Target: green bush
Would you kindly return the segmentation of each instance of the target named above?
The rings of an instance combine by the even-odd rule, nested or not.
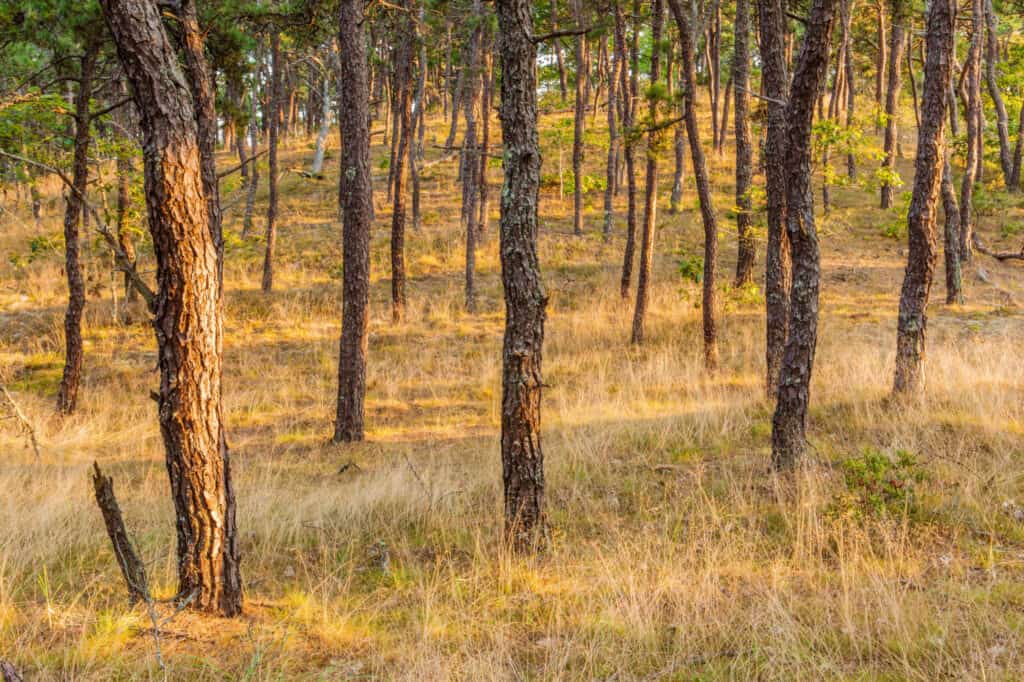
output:
[[[867,448],[860,455],[841,461],[846,489],[835,503],[836,510],[852,513],[857,516],[896,516],[904,514],[912,515],[917,509],[917,489],[926,478],[925,472],[918,463],[914,454],[898,449],[893,457],[872,448]]]

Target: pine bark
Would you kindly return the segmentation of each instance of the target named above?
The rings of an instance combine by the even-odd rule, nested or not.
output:
[[[997,119],[997,129],[1000,153],[1000,161],[1005,186],[1010,191],[1016,191],[1018,187],[1012,182],[1013,176],[1013,160],[1010,146],[1008,116],[999,86],[996,71],[996,64],[999,59],[999,51],[997,27],[997,18],[993,7],[992,0],[984,0],[984,11],[986,23],[985,77],[988,92],[995,108]]]
[[[786,113],[786,154],[785,158],[787,205],[786,226],[789,239],[793,268],[789,330],[779,380],[778,394],[772,429],[772,466],[777,469],[792,467],[798,460],[806,447],[806,423],[810,384],[816,346],[820,281],[820,255],[814,217],[811,178],[811,127],[815,102],[823,83],[828,63],[829,47],[836,0],[814,0],[809,11],[803,44],[797,58]]]
[[[200,610],[231,616],[241,613],[242,600],[233,488],[223,420],[221,373],[223,332],[217,246],[210,232],[208,202],[196,200],[204,195],[199,133],[189,89],[155,3],[126,0],[102,0],[101,5],[131,87],[143,130],[146,204],[157,263],[158,292],[154,317],[161,385],[156,398],[176,516],[178,547],[179,599]]]
[[[547,297],[542,286],[537,251],[537,215],[541,160],[537,129],[536,78],[536,48],[532,40],[531,3],[527,0],[496,0],[502,68],[500,113],[504,145],[504,185],[501,197],[501,222],[500,249],[506,316],[502,361],[502,419],[501,438],[506,542],[517,551],[528,551],[545,545],[547,537],[544,497],[545,484],[540,432],[542,381],[541,366]]]
[[[394,100],[397,128],[393,133],[397,141],[394,159],[394,184],[391,234],[392,320],[397,323],[404,319],[406,303],[405,243],[406,219],[406,177],[405,162],[407,155],[407,148],[411,143],[411,109],[413,49],[414,40],[411,10],[407,1],[403,0],[400,5],[404,11],[399,20],[402,27],[395,53],[395,70],[393,84],[395,93]]]
[[[738,245],[735,285],[739,287],[752,282],[755,256],[755,243],[751,221],[752,204],[750,194],[753,171],[753,157],[750,136],[749,113],[749,21],[750,9],[749,0],[737,0],[734,30],[734,48],[732,77],[734,84],[734,115],[736,146],[736,222]]]
[[[264,293],[270,293],[273,288],[273,265],[277,231],[276,226],[278,207],[278,149],[281,125],[280,116],[282,93],[282,75],[283,65],[280,46],[280,33],[276,30],[270,35],[272,70],[269,100],[269,138],[268,201],[266,229],[266,245],[261,286]]]
[[[339,355],[337,408],[333,441],[338,442],[362,441],[364,437],[364,412],[368,333],[370,238],[372,222],[372,193],[369,150],[369,94],[367,56],[363,23],[364,0],[340,0],[338,14],[339,74],[339,127],[341,146],[339,197],[343,223],[343,288],[342,326]]]
[[[954,40],[955,0],[930,0],[926,21],[927,52],[921,106],[921,122],[918,135],[913,192],[908,214],[908,257],[899,306],[894,394],[910,394],[922,389],[927,320],[927,306],[937,258],[936,217],[943,163],[945,112],[952,62]]]
[[[981,64],[985,26],[982,0],[972,0],[972,34],[969,50],[963,67],[965,71],[964,80],[967,104],[965,114],[967,133],[967,150],[965,167],[961,180],[960,203],[960,229],[959,247],[961,262],[969,262],[973,255],[973,197],[975,184],[978,180],[978,169],[981,159],[979,151],[982,136],[981,121]]]
[[[627,196],[627,225],[622,272],[620,280],[620,294],[623,300],[628,299],[631,284],[635,250],[636,226],[636,207],[635,136],[632,131],[635,121],[637,90],[637,75],[636,70],[638,65],[636,16],[639,9],[638,0],[634,0],[634,20],[630,62],[631,68],[623,68],[621,72],[621,83],[623,95],[623,108],[622,125],[625,132],[624,155],[626,170]],[[620,56],[625,66],[626,54],[625,22],[620,2],[616,1],[615,6],[615,33],[616,49],[620,51]]]
[[[885,103],[886,121],[883,148],[883,168],[891,173],[895,173],[895,165],[897,142],[897,120],[902,68],[903,51],[906,43],[904,23],[908,20],[906,4],[908,0],[890,0],[892,25],[889,37],[887,85]],[[891,208],[894,200],[895,187],[891,183],[883,181],[880,192],[880,206],[884,209]]]
[[[573,154],[572,158],[574,178],[573,205],[573,234],[580,237],[583,233],[583,190],[583,170],[585,119],[587,99],[585,95],[586,67],[585,42],[583,34],[576,34],[574,42],[574,59],[576,67],[573,142]],[[583,21],[582,0],[573,0],[574,18],[577,26],[581,26]],[[654,0],[655,4],[660,0]]]

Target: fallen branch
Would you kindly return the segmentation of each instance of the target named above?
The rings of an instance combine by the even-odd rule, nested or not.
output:
[[[221,172],[217,176],[218,180],[233,174],[233,173],[237,172],[250,163],[253,162],[262,156],[268,153],[269,150],[264,150],[251,156],[234,167]]]
[[[12,396],[4,385],[0,383],[0,394],[11,407],[14,418],[18,420],[22,430],[26,435],[34,452],[37,459],[40,457],[40,451],[34,426],[22,411]]]
[[[129,538],[124,522],[121,510],[114,493],[112,478],[104,475],[94,460],[92,477],[96,500],[104,520],[108,535],[111,541],[117,561],[127,584],[130,604],[146,600],[148,596],[148,586],[144,564],[139,558]]]
[[[2,682],[23,682],[23,679],[16,670],[11,663],[0,659],[0,678],[2,678]]]
[[[1024,260],[1024,246],[1017,252],[1003,252],[993,251],[987,248],[975,233],[973,240],[973,247],[979,252],[1000,261],[1013,260]]]

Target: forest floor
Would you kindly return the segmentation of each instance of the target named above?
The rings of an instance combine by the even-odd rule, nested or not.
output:
[[[702,231],[687,160],[685,211],[670,215],[671,154],[665,154],[647,342],[640,349],[628,345],[633,303],[619,299],[625,194],[611,242],[601,241],[601,191],[587,194],[586,237],[571,236],[571,198],[549,181],[541,192],[540,261],[550,299],[544,362],[543,438],[552,544],[536,559],[511,558],[501,547],[499,420],[502,301],[497,245],[500,166],[491,168],[491,223],[478,257],[479,313],[463,312],[463,249],[454,161],[424,171],[423,229],[407,236],[409,320],[391,324],[388,254],[389,207],[379,190],[373,245],[366,444],[331,445],[340,314],[341,233],[336,216],[336,136],[324,181],[284,174],[274,294],[260,293],[263,236],[240,239],[241,203],[227,211],[225,395],[247,603],[243,617],[232,621],[180,613],[160,603],[162,660],[171,679],[221,680],[399,678],[434,679],[1021,679],[1024,669],[1024,267],[979,256],[964,271],[967,305],[945,306],[941,254],[929,314],[926,396],[907,405],[890,403],[896,315],[906,249],[898,211],[880,211],[874,188],[836,188],[832,214],[820,217],[823,274],[820,333],[809,420],[813,457],[792,483],[767,473],[772,407],[763,395],[763,297],[758,288],[731,289],[734,261],[732,150],[709,156],[721,228],[721,372],[702,371],[699,285],[681,276],[678,261],[701,255]],[[114,312],[109,256],[95,243],[87,251],[86,351],[79,412],[61,420],[52,410],[62,365],[64,300],[59,195],[51,185],[38,232],[24,203],[0,216],[0,377],[37,429],[43,454],[36,460],[12,420],[0,421],[0,651],[32,681],[162,678],[146,608],[130,606],[92,495],[88,469],[96,459],[111,476],[159,599],[175,590],[175,538],[162,445],[150,392],[157,384],[153,334],[140,307],[126,325]],[[1024,232],[1024,197],[987,189],[979,200],[983,238],[1002,250],[1017,248]],[[545,175],[557,177],[555,137],[562,114],[544,116]],[[283,168],[304,169],[312,155],[310,143],[295,139],[284,153]],[[603,178],[604,151],[588,152],[588,173]],[[225,206],[240,197],[235,175],[223,184]],[[443,121],[434,121],[426,139],[443,139]],[[266,168],[262,168],[258,214],[266,202]]]

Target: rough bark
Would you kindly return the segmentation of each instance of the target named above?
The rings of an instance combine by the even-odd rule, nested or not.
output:
[[[924,80],[921,104],[921,122],[918,134],[913,191],[908,214],[908,257],[899,306],[894,394],[916,393],[922,386],[927,322],[927,306],[937,258],[937,241],[935,231],[937,204],[940,189],[944,146],[943,132],[954,42],[955,0],[930,0],[926,21],[927,54],[924,69]]]
[[[946,304],[963,303],[962,278],[959,249],[960,225],[960,215],[956,192],[953,185],[951,156],[949,145],[945,145],[941,187],[944,217],[944,257],[946,288]],[[947,88],[947,109],[955,110],[957,104],[951,82]],[[958,134],[955,115],[950,115],[951,136]]]
[[[717,223],[712,200],[706,162],[700,139],[696,110],[696,77],[693,38],[687,13],[682,9],[681,0],[669,0],[669,4],[678,26],[682,69],[682,87],[684,91],[684,116],[691,153],[691,159],[704,230],[704,259],[702,305],[703,346],[705,367],[710,371],[717,368],[718,362],[716,304]]]
[[[466,126],[463,142],[461,172],[463,188],[461,222],[466,239],[465,284],[465,308],[471,313],[476,311],[475,263],[477,234],[477,201],[479,194],[477,183],[480,167],[478,151],[476,111],[479,94],[480,74],[479,64],[482,27],[482,6],[480,0],[474,0],[474,19],[467,46],[467,61],[464,67],[466,88],[463,95],[464,115]]]
[[[749,0],[737,0],[734,33],[734,49],[732,75],[734,86],[734,105],[736,148],[736,222],[738,245],[735,285],[739,287],[752,282],[755,256],[755,242],[751,222],[752,207],[750,193],[753,171],[753,157],[750,137],[749,114],[749,21],[750,9]]]
[[[537,129],[536,84],[535,74],[536,48],[531,39],[532,25],[529,0],[496,0],[502,68],[500,113],[504,145],[504,185],[501,197],[500,251],[506,315],[502,360],[502,419],[501,438],[506,542],[516,550],[527,551],[543,546],[547,538],[544,502],[544,472],[540,433],[542,381],[541,366],[547,296],[543,290],[537,253],[537,215],[541,160]]]
[[[1008,190],[1015,191],[1019,188],[1012,182],[1013,174],[1013,160],[1010,146],[1008,116],[999,86],[996,71],[996,64],[999,59],[999,51],[997,25],[997,18],[993,7],[992,0],[984,0],[984,12],[986,24],[985,75],[986,86],[996,112],[997,120],[997,129],[1000,152],[1000,161],[1005,185]]]
[[[341,0],[338,11],[339,77],[339,130],[341,141],[339,196],[343,222],[342,326],[339,355],[337,408],[333,440],[338,443],[364,440],[364,412],[368,332],[370,237],[372,222],[372,193],[369,151],[369,93],[366,49],[363,25],[364,0]]]
[[[263,266],[261,288],[265,294],[273,290],[273,263],[276,244],[276,225],[278,209],[278,148],[281,124],[280,113],[282,94],[282,71],[284,66],[281,55],[279,31],[274,30],[270,36],[271,50],[271,78],[268,115],[270,119],[268,141],[269,150],[268,189],[268,203],[266,225],[266,245]]]
[[[809,11],[803,44],[797,58],[786,113],[786,153],[785,158],[787,205],[786,225],[793,265],[789,330],[779,380],[778,394],[772,429],[772,465],[777,469],[792,467],[806,448],[806,423],[810,384],[817,338],[818,308],[820,281],[820,255],[814,217],[811,181],[811,127],[814,104],[823,82],[827,66],[835,0],[814,0]]]
[[[107,533],[112,545],[116,559],[126,583],[130,605],[149,598],[148,584],[144,565],[131,542],[124,522],[122,513],[114,492],[112,477],[104,476],[98,464],[94,461],[92,477],[96,502],[102,514]]]
[[[661,135],[660,131],[653,130],[657,127],[659,101],[655,95],[648,96],[648,115],[651,128],[647,135],[647,151],[643,223],[638,274],[637,295],[632,326],[631,343],[640,344],[644,341],[646,313],[650,296],[650,282],[655,234],[658,185],[658,165],[657,158]],[[651,32],[652,50],[650,58],[649,84],[656,84],[660,81],[661,42],[664,14],[663,0],[653,0],[651,19]]]
[[[637,30],[635,17],[638,11],[638,1],[634,0],[634,19],[631,61],[631,69],[622,68],[621,83],[624,100],[622,122],[626,137],[624,143],[624,155],[626,170],[627,192],[627,225],[622,272],[620,280],[620,294],[623,299],[628,299],[631,283],[635,249],[636,225],[636,202],[635,137],[630,130],[634,127],[637,90],[637,76],[636,71],[638,62],[636,38]],[[620,51],[620,57],[625,65],[626,46],[625,33],[625,22],[620,2],[615,2],[615,33],[616,49]]]
[[[84,213],[82,200],[87,190],[89,171],[88,167],[91,132],[90,100],[101,42],[96,38],[88,41],[80,61],[79,80],[74,102],[75,106],[74,122],[75,130],[72,167],[72,177],[73,189],[67,193],[64,219],[65,255],[65,273],[68,284],[68,303],[64,318],[65,344],[65,361],[56,403],[58,412],[66,415],[74,412],[76,408],[83,360],[83,345],[81,325],[85,302],[85,286],[79,257],[80,241],[79,231]]]
[[[965,114],[967,133],[967,150],[965,167],[961,180],[960,203],[960,232],[959,247],[961,262],[969,262],[973,257],[973,196],[975,184],[978,180],[978,168],[981,160],[980,145],[982,135],[981,122],[981,74],[982,42],[985,30],[983,6],[982,0],[972,0],[972,35],[969,50],[964,64],[967,107]]]
[[[785,344],[788,335],[790,283],[791,274],[788,238],[786,231],[786,175],[784,163],[786,155],[786,102],[789,90],[785,44],[785,16],[781,0],[758,0],[762,67],[762,84],[767,102],[767,126],[764,149],[767,204],[767,234],[765,278],[766,318],[766,394],[770,400],[776,397]]]
[[[143,130],[146,204],[157,263],[158,292],[154,317],[161,385],[156,396],[177,525],[179,599],[201,610],[231,616],[241,613],[242,599],[235,515],[235,501],[224,429],[221,390],[223,332],[217,246],[209,230],[210,218],[203,188],[199,134],[189,89],[155,3],[126,0],[102,0],[101,5],[131,87]]]
[[[887,86],[885,101],[886,121],[883,148],[883,168],[890,172],[895,172],[895,167],[897,140],[897,124],[899,97],[901,82],[903,52],[906,41],[905,23],[908,19],[907,12],[907,0],[890,0],[892,25],[889,37]],[[884,210],[893,206],[895,188],[891,183],[882,181],[880,192],[880,205]]]
[[[391,235],[391,256],[392,320],[397,323],[404,319],[406,304],[405,241],[406,215],[406,183],[405,160],[407,156],[407,146],[411,144],[411,112],[410,107],[412,83],[413,45],[414,40],[411,9],[404,0],[400,5],[404,10],[403,16],[399,18],[402,27],[395,53],[394,100],[397,128],[393,134],[397,140],[394,161],[394,184]]]

